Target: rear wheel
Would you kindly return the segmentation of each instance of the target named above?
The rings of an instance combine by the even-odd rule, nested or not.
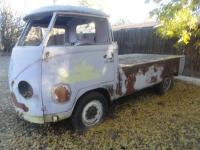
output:
[[[161,83],[156,86],[156,91],[157,89],[158,93],[162,95],[166,93],[168,90],[172,89],[174,85],[174,81],[172,76],[170,77],[165,77]]]
[[[74,111],[72,117],[72,121],[73,127],[77,130],[84,130],[94,126],[102,122],[106,115],[108,110],[108,104],[106,98],[100,93],[96,92],[92,92],[83,96],[79,101],[74,109]]]

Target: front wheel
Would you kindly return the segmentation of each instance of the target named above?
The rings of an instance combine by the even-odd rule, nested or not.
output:
[[[108,104],[106,98],[101,94],[97,92],[92,92],[85,95],[80,99],[79,100],[76,106],[72,115],[72,123],[73,127],[77,130],[84,130],[94,126],[102,122],[106,115],[108,110]]]

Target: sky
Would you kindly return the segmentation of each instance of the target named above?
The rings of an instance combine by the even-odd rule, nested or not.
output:
[[[149,17],[149,11],[156,7],[155,6],[154,4],[145,4],[145,0],[95,0],[96,8],[99,8],[99,5],[103,6],[103,11],[110,15],[110,20],[112,24],[116,23],[119,19],[123,19],[127,20],[131,23],[142,23],[148,21],[152,21]],[[11,7],[23,15],[30,13],[33,10],[40,7],[49,5],[53,5],[53,0],[4,0],[4,3],[12,5],[11,6]],[[75,5],[75,6],[79,5],[78,0],[56,0],[56,5]],[[101,2],[101,4],[98,3]]]

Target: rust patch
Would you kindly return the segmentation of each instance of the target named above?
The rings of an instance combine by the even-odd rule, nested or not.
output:
[[[119,70],[118,72],[118,81],[116,85],[116,90],[115,91],[116,95],[121,95],[122,94],[120,81],[122,80],[121,77]]]
[[[61,85],[59,86],[54,89],[54,93],[56,97],[57,98],[55,98],[58,102],[63,103],[69,100],[70,98],[70,91],[64,86]]]
[[[135,80],[136,82],[136,77],[132,74],[130,74],[125,81],[126,89],[126,93],[127,95],[131,94],[135,91],[134,86]]]
[[[154,77],[151,77],[150,83],[156,83],[157,81],[157,76],[152,76]]]
[[[21,109],[26,112],[28,112],[29,109],[28,108],[25,104],[21,103],[18,102],[14,93],[12,91],[11,93],[12,101],[16,107],[17,107]]]
[[[161,75],[162,78],[174,75],[178,75],[179,68],[179,64],[180,58],[173,58],[175,59],[171,59],[167,61],[165,61],[164,65],[164,69],[162,74]]]
[[[134,73],[135,75],[141,68],[143,72],[144,75],[147,72],[150,66],[154,66],[155,70],[153,71],[156,71],[156,69],[162,66],[164,69],[162,74],[161,75],[162,78],[166,76],[168,76],[177,75],[178,73],[179,68],[179,64],[180,58],[174,58],[172,59],[164,60],[150,63],[142,64],[134,66],[130,66],[122,67],[123,70],[126,76],[128,77],[129,75]]]
[[[116,92],[115,90],[116,95],[121,95],[122,91],[121,93],[121,87],[119,81],[116,85]]]

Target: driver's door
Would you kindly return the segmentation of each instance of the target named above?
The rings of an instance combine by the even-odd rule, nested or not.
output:
[[[71,30],[66,32],[66,28],[57,28],[62,26],[56,23],[60,23],[62,18],[57,18],[55,25],[59,25],[54,27],[51,31],[51,35],[44,50],[44,60],[42,64],[42,88],[43,102],[46,107],[44,114],[60,113],[69,110],[73,107],[76,97],[79,91],[83,89],[88,89],[92,87],[104,85],[108,83],[114,83],[114,49],[112,44],[88,43],[89,39],[84,45],[84,41],[80,42],[76,42],[74,33],[78,30],[74,30],[74,26],[79,20],[73,19],[77,22],[73,25],[72,23],[70,28],[67,28]],[[54,99],[54,93],[53,88],[58,85],[61,84],[69,86],[71,91],[70,100],[64,103],[60,103]],[[99,35],[96,40],[100,41],[102,35]],[[55,32],[54,33],[54,29],[60,30]],[[65,37],[70,39],[64,39],[64,37]],[[64,43],[67,41],[69,43]],[[58,33],[62,33],[61,35]]]

